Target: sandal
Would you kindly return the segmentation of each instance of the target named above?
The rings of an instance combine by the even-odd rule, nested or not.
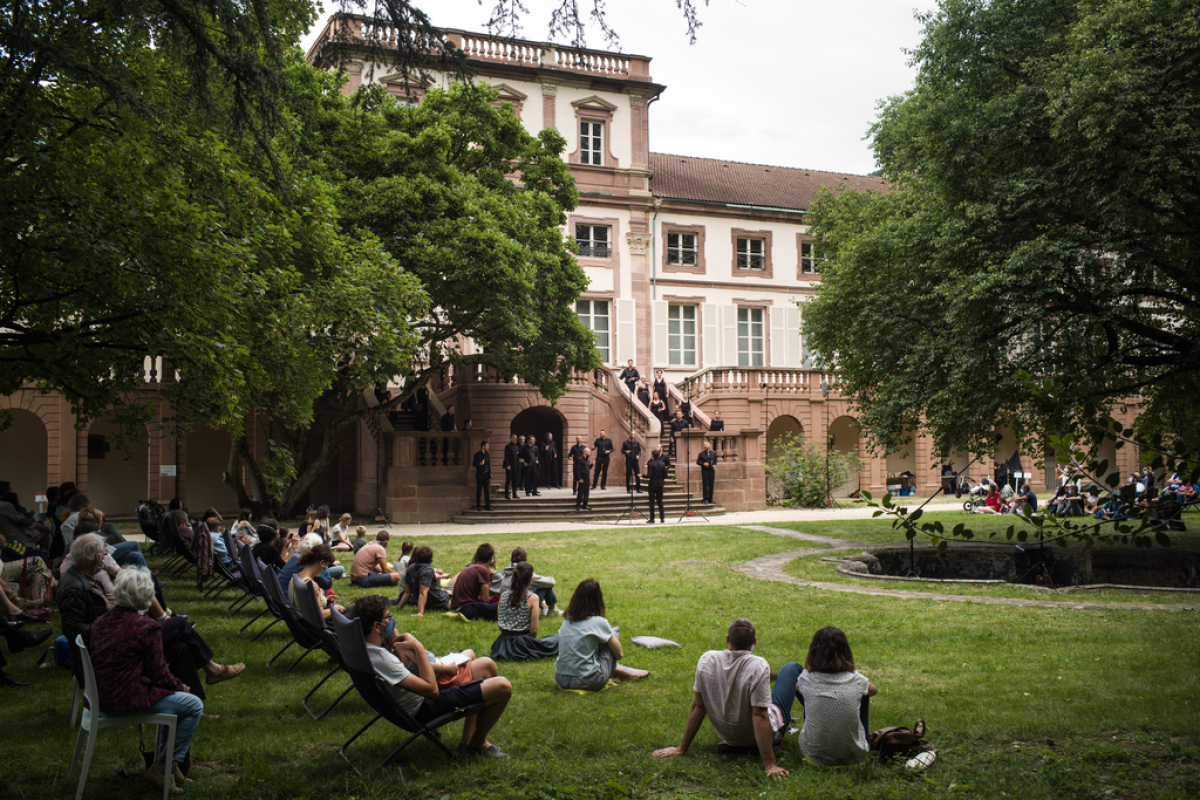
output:
[[[232,665],[223,665],[220,671],[213,675],[207,677],[205,683],[208,685],[213,685],[235,677],[242,673],[246,667],[243,663]]]

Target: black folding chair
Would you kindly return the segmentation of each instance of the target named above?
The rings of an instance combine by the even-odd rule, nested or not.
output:
[[[317,636],[321,647],[334,661],[336,665],[302,698],[302,706],[315,721],[321,719],[353,689],[352,684],[321,713],[317,715],[308,705],[308,701],[327,680],[343,668],[344,664],[339,645],[334,632],[327,625],[316,597],[313,593],[311,586],[298,576],[293,576],[292,583],[296,597],[295,609],[299,611],[300,615]]]
[[[242,567],[242,577],[243,588],[266,601],[265,591],[259,570],[257,560],[249,547],[243,547],[239,552],[239,556]],[[269,602],[266,607],[240,628],[237,635],[242,636],[243,632],[264,615],[272,613]],[[280,617],[276,616],[267,625],[250,639],[254,642],[272,627],[281,621]]]
[[[316,634],[300,617],[298,613],[292,609],[282,592],[275,569],[269,565],[262,567],[260,573],[265,592],[264,596],[271,612],[281,619],[291,634],[292,638],[285,647],[273,656],[267,663],[267,671],[272,671],[272,664],[294,645],[300,645],[305,651],[283,671],[288,673],[308,654],[320,648],[320,642]]]
[[[388,684],[378,676],[370,659],[361,625],[358,621],[348,619],[334,610],[331,614],[346,670],[351,676],[354,686],[367,704],[376,712],[376,716],[366,724],[339,748],[338,754],[360,773],[346,755],[348,747],[382,717],[412,735],[407,738],[380,763],[380,767],[386,766],[405,748],[415,740],[423,736],[438,745],[444,752],[453,757],[454,753],[440,740],[438,729],[452,722],[479,713],[486,705],[482,703],[456,708],[426,723],[421,723],[405,711],[393,698]]]

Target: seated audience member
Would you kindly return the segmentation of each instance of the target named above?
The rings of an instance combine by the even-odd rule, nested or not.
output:
[[[410,540],[404,540],[401,545],[401,557],[395,563],[395,571],[403,576],[406,572],[415,546]]]
[[[96,620],[92,627],[89,649],[99,693],[100,711],[108,715],[118,715],[131,712],[172,714],[178,716],[172,764],[165,764],[166,728],[159,725],[156,760],[145,772],[145,779],[157,786],[170,785],[173,792],[181,790],[176,784],[185,781],[180,767],[186,758],[203,710],[203,701],[167,669],[164,654],[164,642],[159,623],[142,615],[153,593],[153,587],[148,570],[130,568],[122,571],[115,584],[116,606]]]
[[[414,549],[411,562],[404,576],[404,587],[397,602],[400,607],[410,604],[417,605],[417,612],[415,616],[422,617],[427,609],[432,610],[448,609],[450,604],[450,596],[441,586],[440,580],[446,577],[445,573],[432,566],[433,552],[429,546],[420,546]]]
[[[333,529],[331,535],[331,548],[337,551],[349,551],[354,549],[349,539],[349,535],[351,530],[352,518],[351,514],[342,514],[337,525]]]
[[[368,540],[366,538],[366,530],[365,526],[357,526],[355,538],[352,542],[353,551],[356,555],[362,548],[368,544]]]
[[[244,545],[251,546],[258,543],[258,538],[253,524],[251,520],[252,513],[250,509],[241,509],[237,520],[230,531],[235,540],[240,542]]]
[[[282,570],[285,566],[284,557],[290,558],[294,553],[299,541],[296,534],[283,529],[283,533],[286,538],[282,544],[281,553],[280,531],[269,525],[264,521],[257,529],[259,543],[252,548],[253,555],[262,563],[272,567],[277,571]]]
[[[600,584],[594,578],[581,581],[569,602],[559,634],[559,652],[555,664],[555,681],[561,688],[600,692],[614,676],[626,680],[638,680],[648,675],[648,671],[625,667],[616,663],[624,656],[617,632],[604,616],[606,609]]]
[[[189,552],[192,550],[195,539],[195,534],[186,511],[182,509],[178,509],[170,512],[175,521],[176,525],[177,534]]]
[[[355,554],[350,571],[352,585],[364,588],[373,588],[383,586],[395,586],[400,582],[402,575],[391,570],[388,561],[386,547],[391,535],[385,530],[381,530],[376,533],[375,541],[366,545]]]
[[[402,708],[419,722],[427,722],[455,709],[483,703],[484,710],[464,719],[463,734],[458,746],[459,752],[491,758],[508,758],[498,746],[489,742],[487,736],[502,715],[512,695],[511,682],[498,676],[494,662],[489,659],[478,659],[472,662],[472,671],[481,682],[444,688],[440,687],[433,667],[422,644],[410,634],[397,632],[387,599],[379,594],[358,598],[349,614],[362,625],[369,655],[378,675],[388,683],[393,697]]]
[[[236,566],[234,558],[229,552],[223,535],[223,528],[221,522],[216,519],[209,519],[206,524],[209,530],[213,548],[214,558],[224,567],[228,570],[234,570]]]
[[[498,600],[492,600],[491,592],[494,558],[494,549],[491,544],[483,543],[477,549],[473,562],[462,570],[455,579],[451,596],[450,608],[461,613],[470,620],[479,619],[496,620],[497,614]]]
[[[775,748],[781,744],[790,720],[785,716],[782,708],[774,702],[770,685],[771,670],[766,660],[751,653],[757,642],[754,626],[747,619],[738,618],[729,626],[726,638],[727,649],[708,651],[701,656],[696,669],[693,700],[679,745],[653,751],[655,757],[667,757],[686,754],[706,717],[710,719],[717,733],[721,749],[726,752],[758,752],[767,775],[783,777],[790,774],[776,764]],[[787,690],[794,695],[794,684]],[[780,687],[785,683],[781,674]]]
[[[331,615],[330,608],[335,607],[341,612],[346,611],[343,607],[329,602],[337,597],[328,589],[322,589],[316,581],[323,569],[336,562],[336,557],[329,545],[318,543],[299,558],[299,570],[297,574],[314,594],[324,617],[327,621]],[[289,580],[287,594],[291,606],[296,607],[297,603],[295,582]]]
[[[542,616],[553,614],[562,615],[561,609],[557,608],[557,597],[553,590],[556,583],[554,578],[533,573],[531,589],[540,598]],[[518,564],[527,561],[526,550],[522,547],[516,547],[512,552],[510,565],[504,569],[502,573],[494,574],[491,590],[493,594],[499,596],[509,587],[514,571]]]
[[[1062,512],[1065,502],[1066,488],[1067,484],[1062,484],[1057,488],[1053,497],[1047,501],[1045,510],[1048,515],[1062,516]]]
[[[1003,513],[1004,505],[1000,493],[993,484],[991,490],[986,497],[985,504],[977,508],[977,513],[994,514],[998,514]]]
[[[556,655],[558,647],[558,636],[552,635],[539,639],[540,599],[529,589],[534,573],[527,560],[517,563],[511,577],[511,586],[503,591],[498,604],[497,617],[500,632],[491,649],[491,658],[503,660],[532,660]]]
[[[308,532],[315,533],[321,536],[323,543],[330,544],[330,527],[329,520],[330,510],[327,505],[321,505],[316,510],[312,524]]]
[[[45,524],[24,515],[10,502],[0,501],[0,533],[9,541],[22,544],[28,547],[49,551],[50,545],[51,529]],[[0,481],[0,495],[8,494],[11,490],[9,481]]]
[[[804,721],[799,738],[800,751],[804,757],[822,766],[833,766],[853,762],[868,752],[869,712],[869,698],[877,694],[877,688],[855,669],[855,662],[846,636],[838,627],[826,626],[813,635],[802,672],[797,662],[791,662],[780,670],[774,696],[778,701],[785,720],[790,719],[792,698],[799,699],[804,709]]]
[[[283,569],[277,572],[278,581],[282,592],[287,595],[291,582],[291,578],[297,574],[301,568],[300,563],[301,558],[315,546],[321,544],[320,536],[310,533],[301,538],[293,554],[287,561]],[[314,579],[316,584],[324,591],[330,590],[332,586],[332,581],[327,569],[318,574]]]

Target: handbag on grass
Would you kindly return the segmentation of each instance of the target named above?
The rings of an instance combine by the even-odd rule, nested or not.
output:
[[[908,758],[933,749],[924,739],[926,727],[924,719],[918,719],[914,728],[902,726],[889,727],[872,732],[868,738],[869,750],[880,754],[881,761],[892,757],[901,756]]]

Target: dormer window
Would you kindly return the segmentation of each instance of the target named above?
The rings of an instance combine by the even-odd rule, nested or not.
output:
[[[600,96],[594,95],[571,103],[575,110],[579,138],[576,150],[569,156],[569,162],[573,164],[608,167],[620,167],[612,152],[613,118],[619,107]]]

